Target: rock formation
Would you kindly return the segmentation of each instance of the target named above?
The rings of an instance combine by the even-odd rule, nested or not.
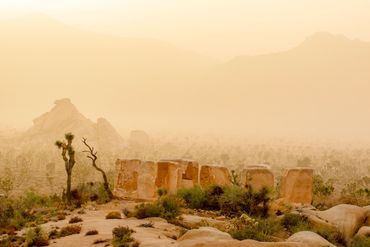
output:
[[[22,138],[25,143],[33,143],[42,146],[48,147],[53,146],[55,140],[62,138],[65,133],[72,132],[78,141],[83,137],[88,138],[90,143],[94,146],[96,150],[107,152],[118,150],[123,147],[123,139],[106,119],[100,117],[95,123],[83,116],[72,103],[70,99],[65,98],[60,100],[55,101],[55,106],[48,112],[43,114],[34,120],[34,125],[24,134]],[[76,147],[81,144],[76,143]]]
[[[286,202],[293,203],[311,204],[313,196],[313,191],[312,193],[313,185],[313,169],[309,168],[293,168],[287,170],[283,176],[281,181],[280,188],[280,197],[285,199]]]
[[[247,168],[243,170],[242,175],[241,181],[243,186],[246,187],[252,187],[253,190],[258,191],[260,190],[264,187],[272,189],[274,188],[274,176],[272,172],[270,167],[266,165],[256,165],[254,166],[248,166]]]
[[[118,197],[122,197],[140,199],[151,200],[156,198],[156,191],[155,180],[157,172],[157,168],[156,163],[148,161],[144,162],[136,159],[130,160],[116,160],[116,173],[114,191],[114,195]]]
[[[222,185],[220,186],[226,185],[230,185],[231,183],[231,177],[229,171],[226,167],[217,166],[205,165],[207,166],[202,166],[200,172],[200,184],[203,188],[204,187],[211,185]]]

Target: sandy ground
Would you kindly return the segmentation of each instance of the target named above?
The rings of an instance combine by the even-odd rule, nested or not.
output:
[[[73,235],[50,241],[50,246],[57,247],[63,247],[76,246],[80,247],[95,246],[99,247],[106,246],[107,243],[93,244],[94,241],[98,239],[112,239],[112,228],[119,226],[128,226],[136,232],[132,236],[139,241],[141,247],[162,246],[177,246],[176,242],[173,238],[179,234],[181,229],[178,227],[168,223],[164,220],[159,218],[153,218],[141,220],[134,218],[128,218],[107,220],[105,217],[110,211],[122,211],[123,208],[134,208],[135,203],[126,202],[122,201],[108,204],[102,206],[98,206],[96,210],[92,209],[85,209],[85,214],[78,214],[76,210],[64,220],[56,222],[51,222],[41,225],[43,228],[49,231],[54,227],[63,227],[67,225],[70,218],[77,216],[82,218],[84,222],[76,223],[82,226],[82,229],[80,234]],[[139,224],[148,223],[153,221],[154,225],[154,228],[139,227]],[[97,230],[100,234],[91,236],[85,236],[85,233],[90,230]]]

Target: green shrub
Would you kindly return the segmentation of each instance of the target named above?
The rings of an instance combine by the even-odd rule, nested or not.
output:
[[[284,215],[281,222],[282,226],[286,228],[289,232],[294,233],[301,231],[310,231],[311,229],[311,227],[308,221],[307,217],[302,216],[302,215],[292,213],[288,213]]]
[[[122,219],[121,214],[119,211],[111,211],[113,212],[109,212],[106,216],[105,218],[108,219]]]
[[[49,244],[48,236],[47,235],[40,226],[35,228],[32,228],[27,230],[25,234],[25,247],[38,246],[48,246]]]
[[[157,191],[158,196],[161,197],[167,195],[168,191],[167,193],[167,189],[163,188],[159,188]]]
[[[244,189],[237,186],[230,186],[225,188],[224,193],[220,196],[219,201],[220,209],[223,214],[227,216],[239,216],[243,213],[247,213],[249,215],[261,217],[266,217],[269,209],[268,204],[270,200],[269,194],[269,190],[266,188],[262,188],[260,191],[254,192],[251,187]]]
[[[118,226],[120,227],[115,227],[112,231],[113,238],[112,241],[112,245],[115,247],[125,247],[130,245],[128,244],[134,241],[134,240],[132,237],[133,230],[127,227],[126,227]]]
[[[253,239],[259,241],[273,241],[272,235],[282,230],[282,227],[279,219],[275,217],[271,218],[263,219],[251,219],[248,215],[244,214],[239,217],[232,220],[232,227],[229,231],[230,235],[234,238],[240,240],[249,239]]]
[[[216,185],[214,185],[205,189],[205,194],[206,198],[205,203],[205,209],[214,210],[220,210],[220,204],[219,202],[220,198],[224,193],[224,188],[220,186]]]
[[[161,215],[161,210],[160,206],[156,203],[143,203],[139,205],[138,205],[135,207],[134,216],[139,219],[142,219],[150,217],[160,217]]]
[[[356,236],[353,240],[350,246],[351,247],[369,247],[370,245],[370,237],[364,237]]]
[[[167,219],[172,219],[178,216],[180,212],[180,208],[181,204],[177,197],[171,196],[162,196],[157,202],[153,203],[143,203],[135,207],[134,216],[140,219],[151,217],[161,217]]]
[[[201,209],[205,207],[206,203],[206,194],[200,186],[195,186],[195,187],[187,189],[181,189],[177,191],[177,196],[183,199],[188,207],[195,209]]]

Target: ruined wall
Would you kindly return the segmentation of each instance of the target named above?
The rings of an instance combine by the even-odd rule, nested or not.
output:
[[[287,170],[283,176],[281,181],[280,188],[280,197],[283,198],[287,202],[292,203],[296,203],[311,204],[313,196],[313,191],[312,193],[313,185],[313,169],[309,168],[293,168]]]
[[[115,179],[114,192],[115,196],[150,200],[156,197],[155,179],[157,172],[157,168],[156,163],[148,161],[144,162],[136,159],[130,160],[116,160],[116,174]]]
[[[241,182],[242,186],[247,187],[252,187],[253,191],[258,191],[265,187],[271,189],[275,188],[274,187],[274,175],[270,167],[266,165],[257,165],[253,166],[249,166],[245,169],[244,169],[242,173]]]
[[[200,184],[202,187],[206,187],[212,185],[219,185],[223,186],[224,185],[230,185],[231,183],[231,177],[229,171],[226,167],[209,165],[205,165],[207,166],[202,166],[200,172]]]

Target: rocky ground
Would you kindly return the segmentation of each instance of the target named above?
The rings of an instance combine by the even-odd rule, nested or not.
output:
[[[55,239],[50,241],[50,246],[60,247],[77,246],[81,247],[94,246],[111,246],[112,234],[112,229],[118,226],[127,226],[135,231],[132,236],[139,243],[141,247],[194,247],[219,247],[223,246],[234,247],[262,247],[266,246],[287,247],[320,247],[335,246],[316,233],[307,231],[302,231],[294,234],[287,239],[271,243],[248,240],[239,241],[234,239],[227,233],[219,230],[224,228],[228,223],[225,217],[210,215],[206,217],[198,215],[192,215],[187,212],[180,217],[181,223],[177,222],[169,223],[165,220],[160,218],[150,218],[144,219],[128,218],[121,213],[122,219],[105,219],[106,215],[112,211],[116,211],[120,212],[124,209],[132,210],[138,203],[127,201],[116,201],[103,205],[90,205],[84,207],[82,215],[80,210],[74,211],[63,220],[55,222],[49,222],[40,226],[48,232],[54,229],[60,229],[65,226],[70,225],[69,220],[76,216],[80,217],[83,221],[74,224],[81,225],[81,233]],[[351,205],[339,205],[325,211],[319,211],[312,208],[297,208],[292,212],[306,216],[319,227],[336,228],[343,236],[349,247],[352,238],[357,235],[366,236],[370,236],[370,207],[363,208]],[[99,234],[88,236],[84,235],[91,230],[97,230]],[[101,243],[93,244],[98,240],[103,240]]]

